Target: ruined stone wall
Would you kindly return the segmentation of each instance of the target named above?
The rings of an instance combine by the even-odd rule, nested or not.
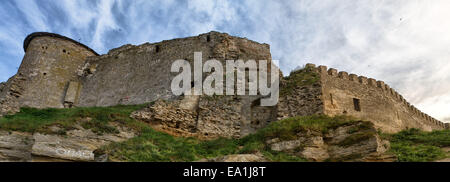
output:
[[[2,90],[0,97],[1,107],[2,113],[13,112],[17,111],[18,107],[50,108],[63,108],[65,94],[70,81],[78,81],[77,71],[84,63],[87,57],[97,55],[95,52],[77,42],[65,37],[56,34],[46,33],[34,33],[27,37],[24,44],[24,48],[26,52],[17,74],[8,81]]]
[[[264,127],[271,122],[276,120],[276,107],[262,107],[249,101],[258,101],[257,96],[182,96],[175,100],[169,101],[159,100],[145,108],[133,113],[132,117],[141,121],[148,122],[155,129],[169,133],[176,136],[207,138],[227,137],[228,138],[239,138],[255,132],[259,129]]]
[[[4,87],[5,87],[6,83],[2,82],[0,84],[0,94],[2,92]]]
[[[21,95],[18,95],[22,89],[20,82],[23,81],[23,80],[20,75],[16,75],[12,77],[7,81],[7,82],[3,84],[2,88],[0,90],[0,116],[7,114],[18,112],[20,107],[19,108],[19,103],[16,99]]]
[[[183,59],[189,61],[193,70],[194,52],[202,52],[204,62],[210,59],[216,59],[221,61],[225,67],[225,60],[234,60],[241,59],[245,61],[249,59],[260,60],[271,60],[270,49],[267,44],[260,44],[246,39],[230,36],[226,34],[214,32],[197,36],[160,42],[151,44],[147,43],[139,46],[126,45],[116,49],[111,50],[108,54],[97,57],[92,57],[88,59],[82,74],[82,88],[78,106],[110,106],[120,104],[140,104],[150,102],[160,98],[168,100],[175,98],[170,89],[172,79],[180,73],[171,73],[170,69],[173,62],[179,59]],[[204,78],[207,74],[203,74]]]
[[[349,115],[360,119],[372,121],[376,127],[381,129],[386,132],[396,132],[410,128],[418,128],[428,131],[445,128],[445,124],[437,120],[422,112],[409,103],[397,92],[382,81],[377,81],[374,79],[347,73],[348,72],[339,72],[335,69],[331,68],[327,70],[327,66],[320,66],[317,68],[321,77],[320,81],[322,86],[322,98],[324,105],[324,114],[332,116],[339,115]]]
[[[194,52],[202,52],[202,62],[212,59],[222,62],[224,70],[224,81],[226,68],[225,60],[267,60],[270,66],[271,62],[270,47],[266,44],[262,44],[242,38],[235,37],[216,32],[211,32],[200,36],[177,39],[150,44],[148,43],[137,46],[127,45],[110,51],[106,55],[88,58],[85,66],[80,72],[82,89],[77,106],[110,106],[120,104],[137,104],[148,103],[160,99],[166,100],[170,102],[157,104],[137,114],[136,118],[150,122],[155,122],[160,128],[165,130],[171,127],[172,133],[182,133],[182,135],[200,135],[207,138],[220,136],[233,137],[241,137],[253,132],[270,122],[276,120],[276,107],[260,107],[258,102],[262,96],[201,96],[189,101],[189,109],[184,109],[177,100],[185,98],[173,96],[170,86],[172,79],[180,73],[171,73],[170,69],[173,62],[179,59],[188,60],[193,70]],[[204,72],[203,79],[208,75]],[[269,65],[267,72],[271,71]],[[246,87],[248,95],[248,83]]]
[[[282,78],[280,84],[280,94],[279,101],[277,107],[277,117],[279,120],[291,117],[302,116],[306,116],[323,113],[323,103],[321,98],[322,94],[322,88],[320,82],[320,75],[315,71],[315,67],[311,68],[307,67],[304,69],[298,70],[293,72],[287,77]]]
[[[222,136],[239,138],[255,132],[259,129],[265,127],[271,122],[276,120],[276,106],[267,107],[259,106],[260,97],[258,96],[202,96],[199,101],[197,129],[200,135],[212,137]]]

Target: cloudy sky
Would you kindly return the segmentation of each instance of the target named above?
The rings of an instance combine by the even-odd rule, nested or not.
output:
[[[303,1],[299,0],[267,1],[260,0],[230,1],[191,0],[187,1],[165,0],[158,1],[144,0],[88,0],[84,1],[64,0],[1,0],[0,9],[0,81],[5,81],[16,73],[24,54],[22,46],[24,37],[33,32],[42,31],[58,33],[72,38],[91,47],[99,53],[104,54],[110,49],[129,43],[140,44],[196,35],[214,30],[248,38],[260,42],[270,44],[273,59],[280,60],[280,66],[285,74],[291,70],[308,62],[326,65],[337,69],[383,80],[397,90],[416,107],[438,119],[450,122],[450,55],[450,0],[317,0]]]

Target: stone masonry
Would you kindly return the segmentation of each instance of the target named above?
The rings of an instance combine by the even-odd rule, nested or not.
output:
[[[386,132],[394,133],[409,128],[418,128],[427,131],[448,128],[446,124],[422,112],[404,99],[401,95],[388,85],[382,81],[377,80],[344,72],[339,72],[333,68],[327,69],[327,66],[319,66],[316,70],[320,75],[320,84],[322,88],[321,98],[323,102],[323,113],[330,116],[343,115],[349,115],[360,119],[372,121],[376,127]],[[316,67],[312,64],[308,64],[307,67]]]
[[[0,83],[0,116],[18,112],[20,107],[51,108],[128,105],[158,102],[145,110],[152,113],[134,113],[136,117],[156,123],[163,123],[179,132],[195,133],[204,136],[240,137],[251,133],[273,121],[289,117],[317,114],[323,114],[331,116],[340,115],[348,115],[373,122],[377,128],[390,132],[395,132],[408,128],[418,128],[428,130],[448,128],[449,126],[421,112],[409,103],[399,94],[384,82],[320,66],[316,68],[312,63],[307,65],[308,70],[317,74],[320,78],[315,84],[294,87],[289,95],[281,95],[279,105],[272,107],[262,107],[258,105],[262,96],[207,96],[189,97],[173,95],[170,88],[171,81],[179,73],[170,73],[172,62],[179,59],[187,60],[192,66],[195,52],[202,52],[202,61],[217,59],[224,65],[226,60],[266,60],[271,64],[270,45],[262,44],[244,38],[234,37],[224,33],[212,32],[197,36],[139,45],[127,45],[111,50],[106,54],[100,55],[88,47],[69,38],[56,34],[39,32],[29,35],[24,42],[24,49],[26,53],[17,74],[4,83]],[[287,77],[281,79],[280,87],[285,86]],[[208,75],[204,72],[203,79]]]
[[[49,108],[64,108],[64,99],[66,91],[71,81],[78,81],[77,70],[83,66],[87,57],[99,55],[89,48],[71,39],[57,34],[37,32],[29,35],[24,42],[25,55],[17,74],[8,80],[0,91],[0,114],[5,114],[17,112],[20,107]]]

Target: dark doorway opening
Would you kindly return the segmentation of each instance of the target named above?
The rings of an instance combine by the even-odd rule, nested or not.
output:
[[[360,99],[354,98],[353,99],[354,107],[355,111],[359,111],[357,112],[361,111],[360,103]]]

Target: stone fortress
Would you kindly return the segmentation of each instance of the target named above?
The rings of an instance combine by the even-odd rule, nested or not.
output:
[[[384,82],[362,76],[358,76],[354,74],[349,74],[346,72],[339,72],[335,69],[331,68],[327,70],[327,66],[318,66],[318,70],[320,74],[320,80],[322,87],[322,93],[321,97],[324,105],[324,109],[323,113],[330,116],[341,115],[349,115],[366,120],[372,121],[377,127],[387,132],[397,132],[404,129],[411,128],[418,128],[428,131],[442,129],[450,126],[420,111],[408,102],[397,92]]]
[[[146,43],[138,46],[127,45],[111,50],[106,54],[100,55],[85,45],[66,37],[52,33],[38,32],[29,35],[24,42],[25,55],[17,74],[4,83],[0,83],[0,116],[17,112],[22,107],[45,108],[61,108],[142,104],[157,101],[153,106],[149,106],[145,111],[133,113],[134,117],[151,122],[156,120],[158,125],[164,128],[172,128],[171,132],[207,136],[241,137],[253,132],[271,122],[288,117],[316,114],[334,115],[348,115],[360,119],[372,121],[376,127],[388,132],[395,132],[409,128],[418,128],[429,131],[449,128],[449,124],[445,124],[420,111],[410,104],[399,94],[382,81],[337,71],[336,69],[307,64],[304,70],[316,74],[320,79],[314,84],[295,87],[290,94],[281,95],[277,106],[269,107],[261,107],[258,103],[263,96],[174,96],[170,88],[171,81],[178,74],[169,72],[172,62],[178,59],[183,59],[193,64],[194,52],[202,52],[203,60],[216,59],[224,63],[227,60],[267,60],[271,63],[270,45],[262,44],[244,38],[234,37],[224,33],[212,32],[193,37],[164,41],[157,43]],[[280,86],[282,90],[286,78],[282,78]],[[290,77],[297,73],[293,72]]]

